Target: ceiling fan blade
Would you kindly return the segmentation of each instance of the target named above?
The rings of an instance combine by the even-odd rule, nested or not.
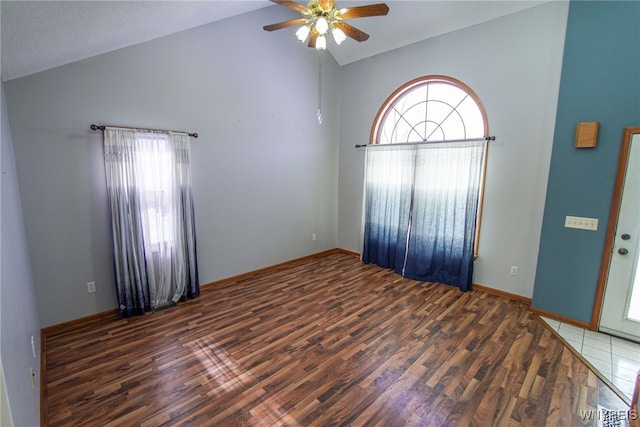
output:
[[[333,24],[338,28],[341,29],[347,36],[359,42],[365,41],[369,38],[368,34],[342,21],[338,21]]]
[[[308,46],[309,47],[315,48],[316,44],[317,37],[319,36],[319,33],[314,29],[310,32]]]
[[[263,29],[267,31],[271,31],[278,30],[284,28],[291,27],[289,26],[303,25],[307,22],[305,18],[297,18],[299,19],[295,19],[282,22],[264,26]]]
[[[318,3],[319,8],[324,11],[328,11],[330,10],[334,7],[335,1],[333,0],[319,0]]]
[[[280,0],[270,0],[273,2],[278,4],[289,8],[301,13],[306,14],[308,13],[308,8],[301,5],[292,1]]]
[[[339,17],[342,19],[348,19],[364,17],[379,16],[385,15],[388,13],[389,9],[387,5],[383,3],[379,4],[375,4],[362,6],[353,7],[345,9],[340,10]]]

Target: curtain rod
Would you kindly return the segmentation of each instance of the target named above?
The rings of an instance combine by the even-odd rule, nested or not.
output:
[[[90,126],[91,130],[95,131],[99,130],[104,132],[104,130],[108,127],[124,129],[128,129],[148,131],[164,132],[168,132],[185,133],[189,136],[194,138],[198,138],[198,133],[191,133],[178,131],[158,129],[143,128],[131,127],[121,126],[117,126],[101,125],[91,124]]]
[[[397,143],[379,144],[375,143],[371,144],[356,144],[354,148],[361,148],[371,146],[395,146],[412,145],[429,144],[452,143],[462,142],[487,141],[494,141],[496,136],[484,136],[486,137],[471,139],[448,140],[434,141],[424,141],[404,143]]]

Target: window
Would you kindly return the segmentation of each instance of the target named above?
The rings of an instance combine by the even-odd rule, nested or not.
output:
[[[174,175],[173,170],[173,149],[170,143],[168,134],[137,132],[136,137],[138,145],[138,154],[135,158],[135,168],[139,175],[139,194],[141,205],[144,209],[141,213],[145,221],[146,236],[154,252],[162,250],[175,242],[176,238],[175,234],[176,230],[174,225],[176,220],[173,206],[174,194],[177,189],[173,182]]]
[[[426,76],[411,81],[400,87],[384,102],[375,119],[371,134],[370,143],[375,144],[406,143],[483,138],[488,135],[488,128],[486,114],[478,97],[467,85],[453,78],[442,76]]]
[[[472,89],[460,81],[450,77],[438,75],[432,75],[415,79],[401,86],[388,97],[376,115],[370,134],[370,144],[411,144],[448,141],[461,144],[466,141],[488,139],[488,122],[486,113],[480,100]],[[478,194],[473,250],[473,256],[477,259],[487,153],[486,144],[484,144]],[[451,182],[442,181],[443,188],[432,189],[431,191],[453,191]],[[456,165],[439,163],[430,167],[446,169],[457,167]],[[419,189],[423,183],[416,181],[414,189]]]

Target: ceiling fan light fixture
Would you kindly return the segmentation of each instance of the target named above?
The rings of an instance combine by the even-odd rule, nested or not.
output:
[[[305,43],[306,40],[310,33],[310,29],[308,25],[304,25],[299,28],[295,33],[296,37],[300,42]]]
[[[317,37],[315,46],[317,50],[326,50],[326,40],[325,36],[321,35]]]
[[[332,31],[333,38],[337,45],[341,45],[346,39],[346,35],[345,34],[340,28],[334,27]]]
[[[315,28],[317,32],[321,35],[325,35],[329,28],[329,24],[325,18],[321,16],[316,21]]]
[[[273,31],[295,26],[299,28],[295,33],[297,39],[306,44],[311,48],[326,50],[326,33],[331,32],[337,45],[342,44],[347,37],[359,42],[366,41],[370,35],[343,21],[351,19],[387,15],[389,7],[383,3],[362,5],[339,9],[335,5],[336,0],[309,0],[307,7],[303,6],[295,1],[286,0],[269,0],[272,2],[293,10],[303,15],[294,19],[263,26],[264,31]]]

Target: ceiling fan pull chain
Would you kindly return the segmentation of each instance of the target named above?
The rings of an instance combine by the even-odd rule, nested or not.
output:
[[[322,52],[318,50],[318,105],[317,116],[319,124],[322,124],[323,119],[322,116],[322,112],[321,108],[322,102],[322,63],[321,59]]]

